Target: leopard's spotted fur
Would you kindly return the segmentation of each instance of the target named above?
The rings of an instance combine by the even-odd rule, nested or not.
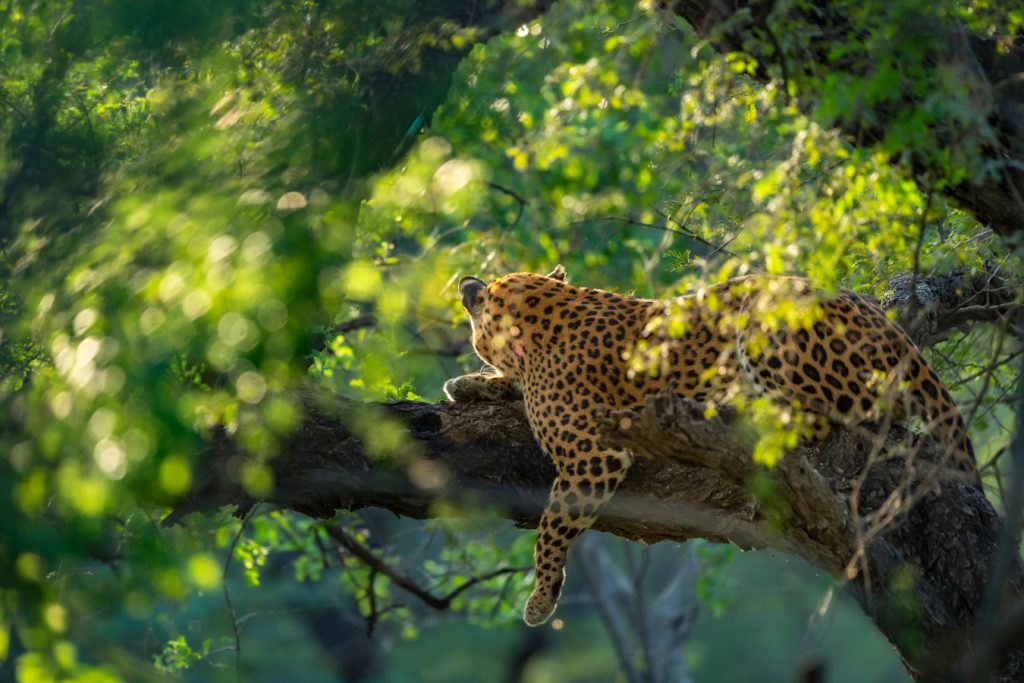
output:
[[[951,397],[911,340],[877,305],[846,289],[825,298],[801,278],[741,278],[710,287],[692,296],[666,301],[648,300],[567,284],[561,266],[548,276],[515,272],[488,285],[475,278],[463,278],[458,288],[472,320],[474,349],[498,374],[477,373],[449,380],[444,389],[451,399],[523,395],[532,431],[559,471],[540,523],[535,550],[536,585],[523,613],[526,623],[539,626],[554,612],[563,581],[567,549],[610,498],[630,468],[631,453],[602,444],[596,425],[596,410],[638,408],[647,394],[670,384],[678,395],[715,405],[742,391],[800,407],[803,414],[811,416],[813,436],[826,436],[830,420],[849,422],[867,418],[878,404],[902,419],[908,407],[916,409],[939,438],[948,443],[956,465],[977,480],[973,451],[963,421]],[[778,318],[781,300],[790,302],[789,311],[812,311],[804,325]]]

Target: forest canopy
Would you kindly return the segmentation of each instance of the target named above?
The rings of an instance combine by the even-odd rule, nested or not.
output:
[[[800,672],[827,671],[828,681],[951,680],[955,672],[1007,681],[1024,671],[1024,585],[1019,534],[1024,458],[1014,425],[1020,419],[1021,245],[1024,226],[1024,8],[997,0],[822,0],[814,2],[500,2],[313,0],[0,0],[0,681],[254,680],[792,680]],[[532,583],[533,526],[551,474],[514,402],[461,408],[442,403],[445,380],[479,368],[456,283],[467,274],[489,281],[513,271],[546,273],[561,262],[572,283],[651,298],[676,296],[739,275],[806,275],[826,295],[844,286],[881,303],[926,353],[967,420],[988,499],[929,491],[931,502],[968,501],[930,522],[903,509],[884,519],[897,549],[901,523],[941,540],[967,531],[991,554],[940,570],[973,598],[937,617],[925,595],[921,557],[905,552],[880,589],[825,559],[829,530],[801,528],[797,494],[836,478],[800,479],[784,454],[803,448],[786,412],[758,403],[746,412],[758,436],[746,446],[709,432],[737,468],[725,511],[704,506],[649,520],[637,511],[598,527],[651,546],[595,534],[571,556],[566,598],[552,626],[528,633],[519,618]],[[866,568],[879,558],[865,548],[879,531],[855,515],[850,523]],[[690,474],[641,469],[639,483],[692,481]],[[837,519],[846,519],[849,491],[822,488]],[[782,299],[774,315],[800,326],[807,311]],[[956,663],[939,662],[942,644],[955,641]],[[734,549],[781,549],[784,559]]]

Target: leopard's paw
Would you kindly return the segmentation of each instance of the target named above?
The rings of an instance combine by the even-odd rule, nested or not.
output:
[[[516,400],[522,398],[521,389],[514,381],[504,376],[479,373],[473,373],[448,380],[443,387],[446,396],[454,402]]]
[[[555,611],[560,593],[561,581],[557,581],[557,585],[538,583],[526,603],[523,616],[524,622],[531,627],[536,627],[545,623]]]

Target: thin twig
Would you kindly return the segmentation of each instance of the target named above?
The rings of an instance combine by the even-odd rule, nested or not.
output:
[[[999,653],[994,649],[997,634],[1005,630],[1010,617],[999,613],[1006,602],[1005,590],[1012,573],[1013,564],[1019,552],[1020,534],[1019,526],[1024,505],[1024,383],[1018,378],[1016,433],[1010,446],[1012,469],[1010,485],[1005,504],[1005,513],[985,599],[979,620],[977,641],[982,651],[972,672],[971,681],[987,681]]]
[[[378,318],[372,314],[366,314],[346,321],[333,327],[331,331],[342,334],[357,330],[375,326],[378,324]]]
[[[510,189],[492,181],[487,181],[487,186],[505,194],[518,202],[519,206],[517,214],[514,220],[508,227],[513,229],[518,224],[528,203],[521,195]]]
[[[717,251],[721,251],[731,256],[735,255],[724,249],[724,245],[716,245],[687,230],[680,230],[668,226],[649,223],[637,220],[631,217],[613,216],[604,216],[600,217],[584,219],[570,222],[562,227],[569,227],[591,223],[612,222],[617,222],[633,226],[646,228],[669,232],[687,237]]]
[[[910,293],[908,302],[908,306],[911,311],[915,311],[914,317],[917,318],[917,310],[919,303],[917,292],[917,283],[920,270],[920,254],[922,249],[926,227],[927,216],[930,209],[933,197],[933,187],[929,184],[925,205],[919,223],[918,240],[914,252],[913,271],[910,286]]]
[[[376,579],[379,574],[376,568],[371,567],[370,574],[367,586],[367,594],[369,605],[369,614],[366,619],[366,632],[367,638],[371,638],[379,616],[376,601]]]
[[[231,599],[228,583],[228,573],[233,557],[234,551],[256,506],[243,513],[239,529],[229,547],[224,563],[222,574],[222,586],[225,602],[230,616],[234,642],[236,683],[241,683],[241,647],[239,621]]]
[[[450,603],[461,594],[470,588],[478,584],[500,576],[530,571],[533,567],[506,567],[473,577],[447,595],[443,600],[448,603]]]
[[[500,569],[472,578],[445,596],[435,595],[407,576],[399,572],[353,538],[337,525],[324,525],[323,528],[329,536],[373,570],[387,577],[396,585],[410,593],[429,606],[439,611],[448,609],[453,601],[466,590],[480,583],[503,575],[528,571],[530,567],[510,567]]]

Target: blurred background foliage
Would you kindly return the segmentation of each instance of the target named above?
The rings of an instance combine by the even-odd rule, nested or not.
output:
[[[842,285],[881,295],[892,272],[978,267],[1017,272],[1016,258],[969,216],[942,201],[940,191],[979,169],[974,152],[985,140],[985,125],[952,80],[916,83],[926,96],[891,138],[853,148],[834,130],[855,103],[879,104],[926,68],[927,35],[893,35],[893,16],[960,17],[993,36],[1019,31],[1023,13],[984,2],[846,3],[861,23],[861,44],[836,46],[836,59],[871,59],[876,67],[861,81],[820,78],[816,105],[797,98],[794,85],[740,53],[723,54],[652,3],[559,1],[543,17],[504,27],[492,2],[472,10],[494,15],[484,22],[459,3],[339,0],[0,0],[0,508],[0,678],[28,681],[233,680],[241,625],[241,680],[324,680],[496,680],[517,670],[528,680],[622,680],[583,586],[570,581],[560,631],[526,632],[517,623],[530,572],[504,574],[467,589],[444,614],[429,611],[351,556],[331,554],[323,522],[259,508],[244,524],[225,513],[163,530],[158,521],[193,480],[192,465],[211,426],[224,423],[247,451],[241,480],[256,495],[273,485],[266,464],[298,419],[293,390],[310,381],[357,400],[440,399],[443,380],[474,366],[465,315],[451,291],[459,277],[566,266],[572,282],[656,297],[746,272],[807,274],[827,289]],[[841,597],[809,626],[831,584],[794,560],[753,556],[709,563],[701,594],[703,616],[684,649],[697,679],[740,681],[754,669],[782,681],[808,656],[827,658],[836,680],[904,680],[901,667],[868,622]],[[491,516],[415,523],[367,510],[331,522],[441,595],[490,570],[529,566],[531,536]],[[980,327],[937,348],[933,358],[970,413],[982,462],[1006,448],[1013,371],[979,372],[1007,352],[994,330]],[[943,160],[943,173],[918,183],[898,161],[906,148],[931,149],[928,123],[952,117],[964,132],[959,152]],[[409,453],[400,430],[371,418],[357,428],[380,458]],[[792,51],[814,35],[785,26],[778,39]],[[661,554],[657,571],[671,573],[671,555]]]

